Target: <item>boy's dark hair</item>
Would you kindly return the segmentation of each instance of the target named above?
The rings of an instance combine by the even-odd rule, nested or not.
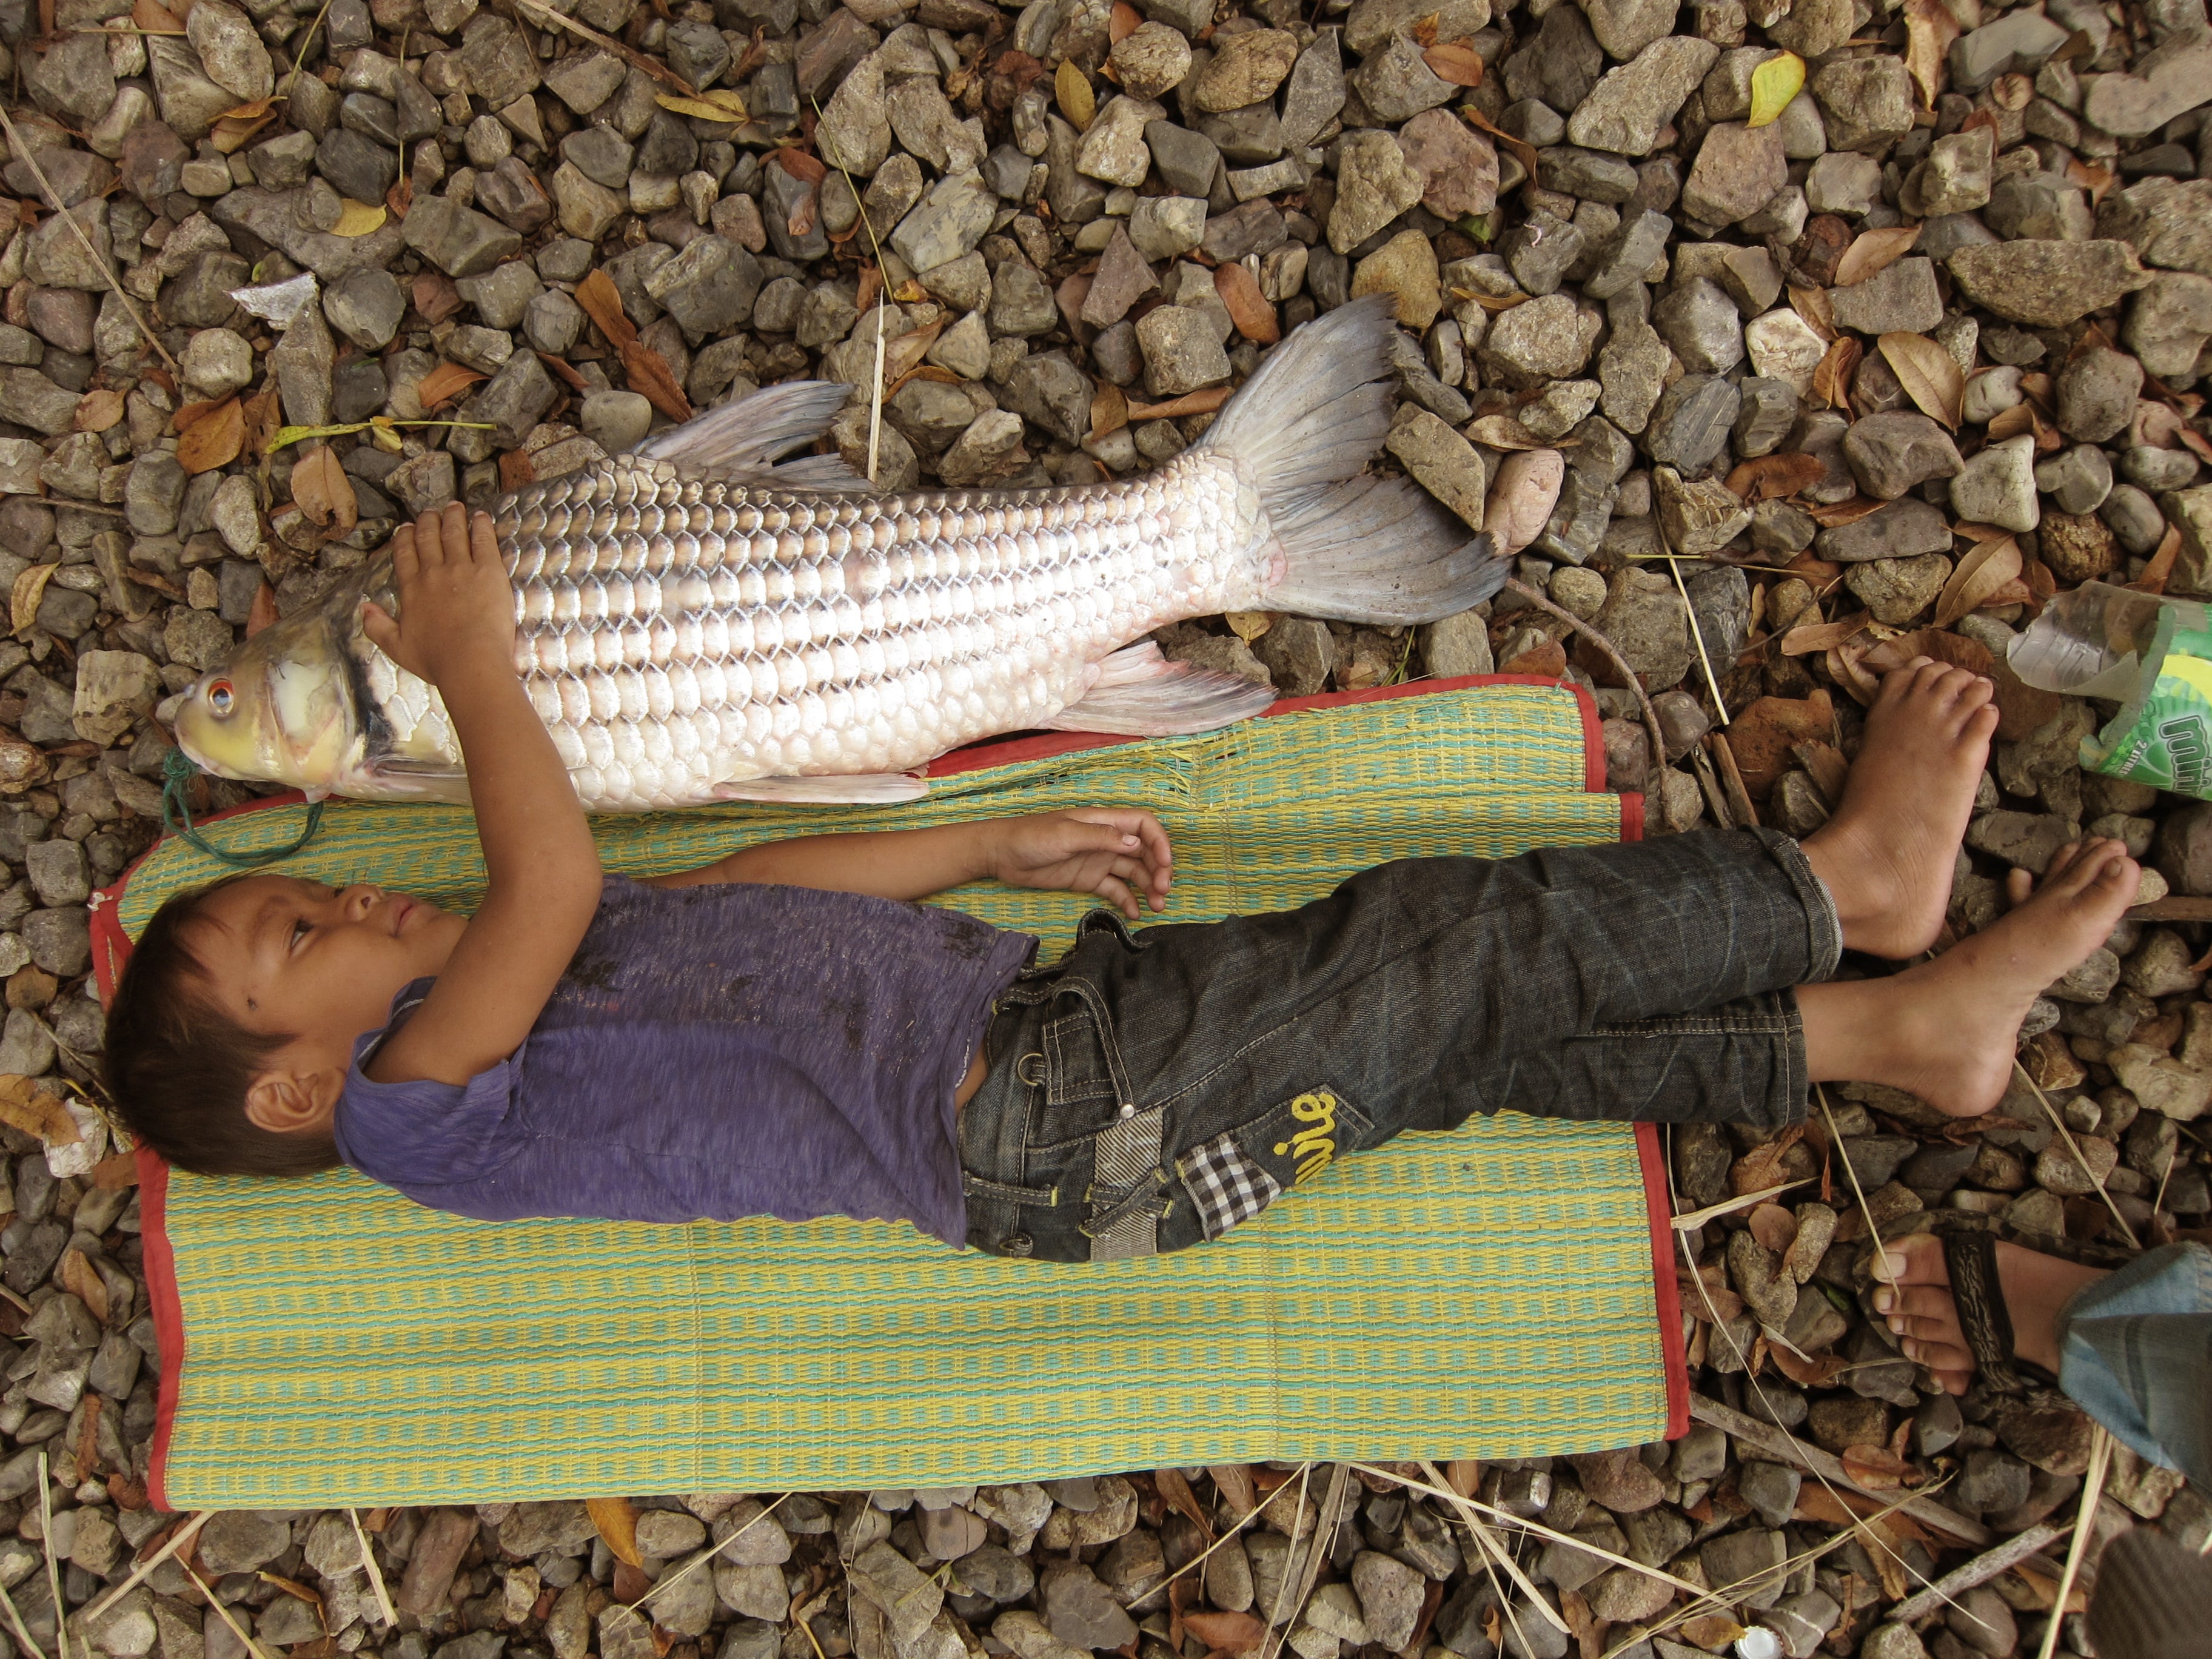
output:
[[[270,1057],[290,1041],[289,1036],[251,1032],[230,1018],[210,994],[205,968],[191,948],[187,934],[209,897],[237,877],[171,896],[150,919],[131,954],[106,1019],[104,1068],[110,1097],[136,1137],[177,1167],[206,1176],[303,1176],[336,1166],[339,1161],[329,1134],[278,1133],[258,1127],[245,1114],[245,1097]]]

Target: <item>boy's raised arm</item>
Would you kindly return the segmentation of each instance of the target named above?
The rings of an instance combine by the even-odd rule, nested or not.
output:
[[[465,757],[475,816],[489,877],[487,893],[422,1008],[376,1054],[368,1073],[380,1082],[427,1079],[459,1085],[510,1055],[529,1033],[592,918],[601,894],[601,868],[583,811],[551,738],[528,699],[514,668],[514,602],[489,516],[451,504],[398,531],[392,545],[400,618],[370,605],[363,618],[368,636],[397,662],[438,687]]]

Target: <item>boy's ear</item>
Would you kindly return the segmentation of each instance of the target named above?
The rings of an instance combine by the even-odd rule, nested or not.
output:
[[[261,1073],[249,1088],[245,1103],[245,1115],[255,1127],[271,1133],[289,1133],[327,1130],[344,1082],[344,1073],[334,1067],[305,1072],[276,1071]]]

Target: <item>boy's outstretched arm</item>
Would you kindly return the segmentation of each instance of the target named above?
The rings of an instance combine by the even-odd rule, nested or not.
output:
[[[701,869],[651,878],[649,884],[670,887],[726,882],[799,885],[902,900],[917,900],[973,881],[994,878],[1018,886],[1096,894],[1135,921],[1146,903],[1156,912],[1164,908],[1172,878],[1172,851],[1165,831],[1153,814],[1135,809],[1079,809],[910,830],[839,834],[764,843],[739,851]]]
[[[363,617],[364,631],[389,657],[438,687],[463,749],[489,879],[486,895],[420,1011],[378,1052],[368,1071],[380,1082],[427,1079],[459,1085],[510,1055],[529,1033],[593,916],[601,894],[601,866],[570,780],[550,736],[528,700],[514,666],[514,602],[489,516],[451,504],[397,532],[392,546],[400,618],[370,605]]]

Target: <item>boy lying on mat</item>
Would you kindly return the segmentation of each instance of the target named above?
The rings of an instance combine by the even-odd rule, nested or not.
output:
[[[256,873],[172,898],[150,922],[122,980],[107,1029],[110,1085],[134,1132],[177,1165],[210,1174],[301,1175],[343,1163],[426,1205],[486,1220],[564,1215],[670,1223],[739,1217],[902,1218],[948,1243],[1061,1261],[1133,1256],[1212,1240],[1345,1153],[1503,1109],[1565,1118],[1784,1123],[1802,1116],[1810,1081],[1852,1079],[1901,1087],[1958,1116],[1986,1112],[2005,1088],[2018,1024],[2037,994],[2101,945],[2136,890],[2137,870],[2118,842],[2090,840],[2061,853],[2036,894],[2016,872],[2014,912],[1940,957],[1886,977],[1827,983],[1844,948],[1905,959],[1934,944],[1996,713],[1986,681],[1924,659],[1886,678],[1838,812],[1803,845],[1767,830],[1693,832],[1651,842],[1385,864],[1294,912],[1128,933],[1121,920],[1167,902],[1172,854],[1149,813],[1104,810],[759,845],[693,872],[639,882],[604,873],[562,762],[513,672],[514,607],[488,517],[450,506],[394,539],[402,620],[370,613],[376,643],[440,689],[469,757],[489,890],[472,918],[381,890]],[[982,877],[1106,897],[1061,963],[1033,965],[1036,940],[913,901]]]

